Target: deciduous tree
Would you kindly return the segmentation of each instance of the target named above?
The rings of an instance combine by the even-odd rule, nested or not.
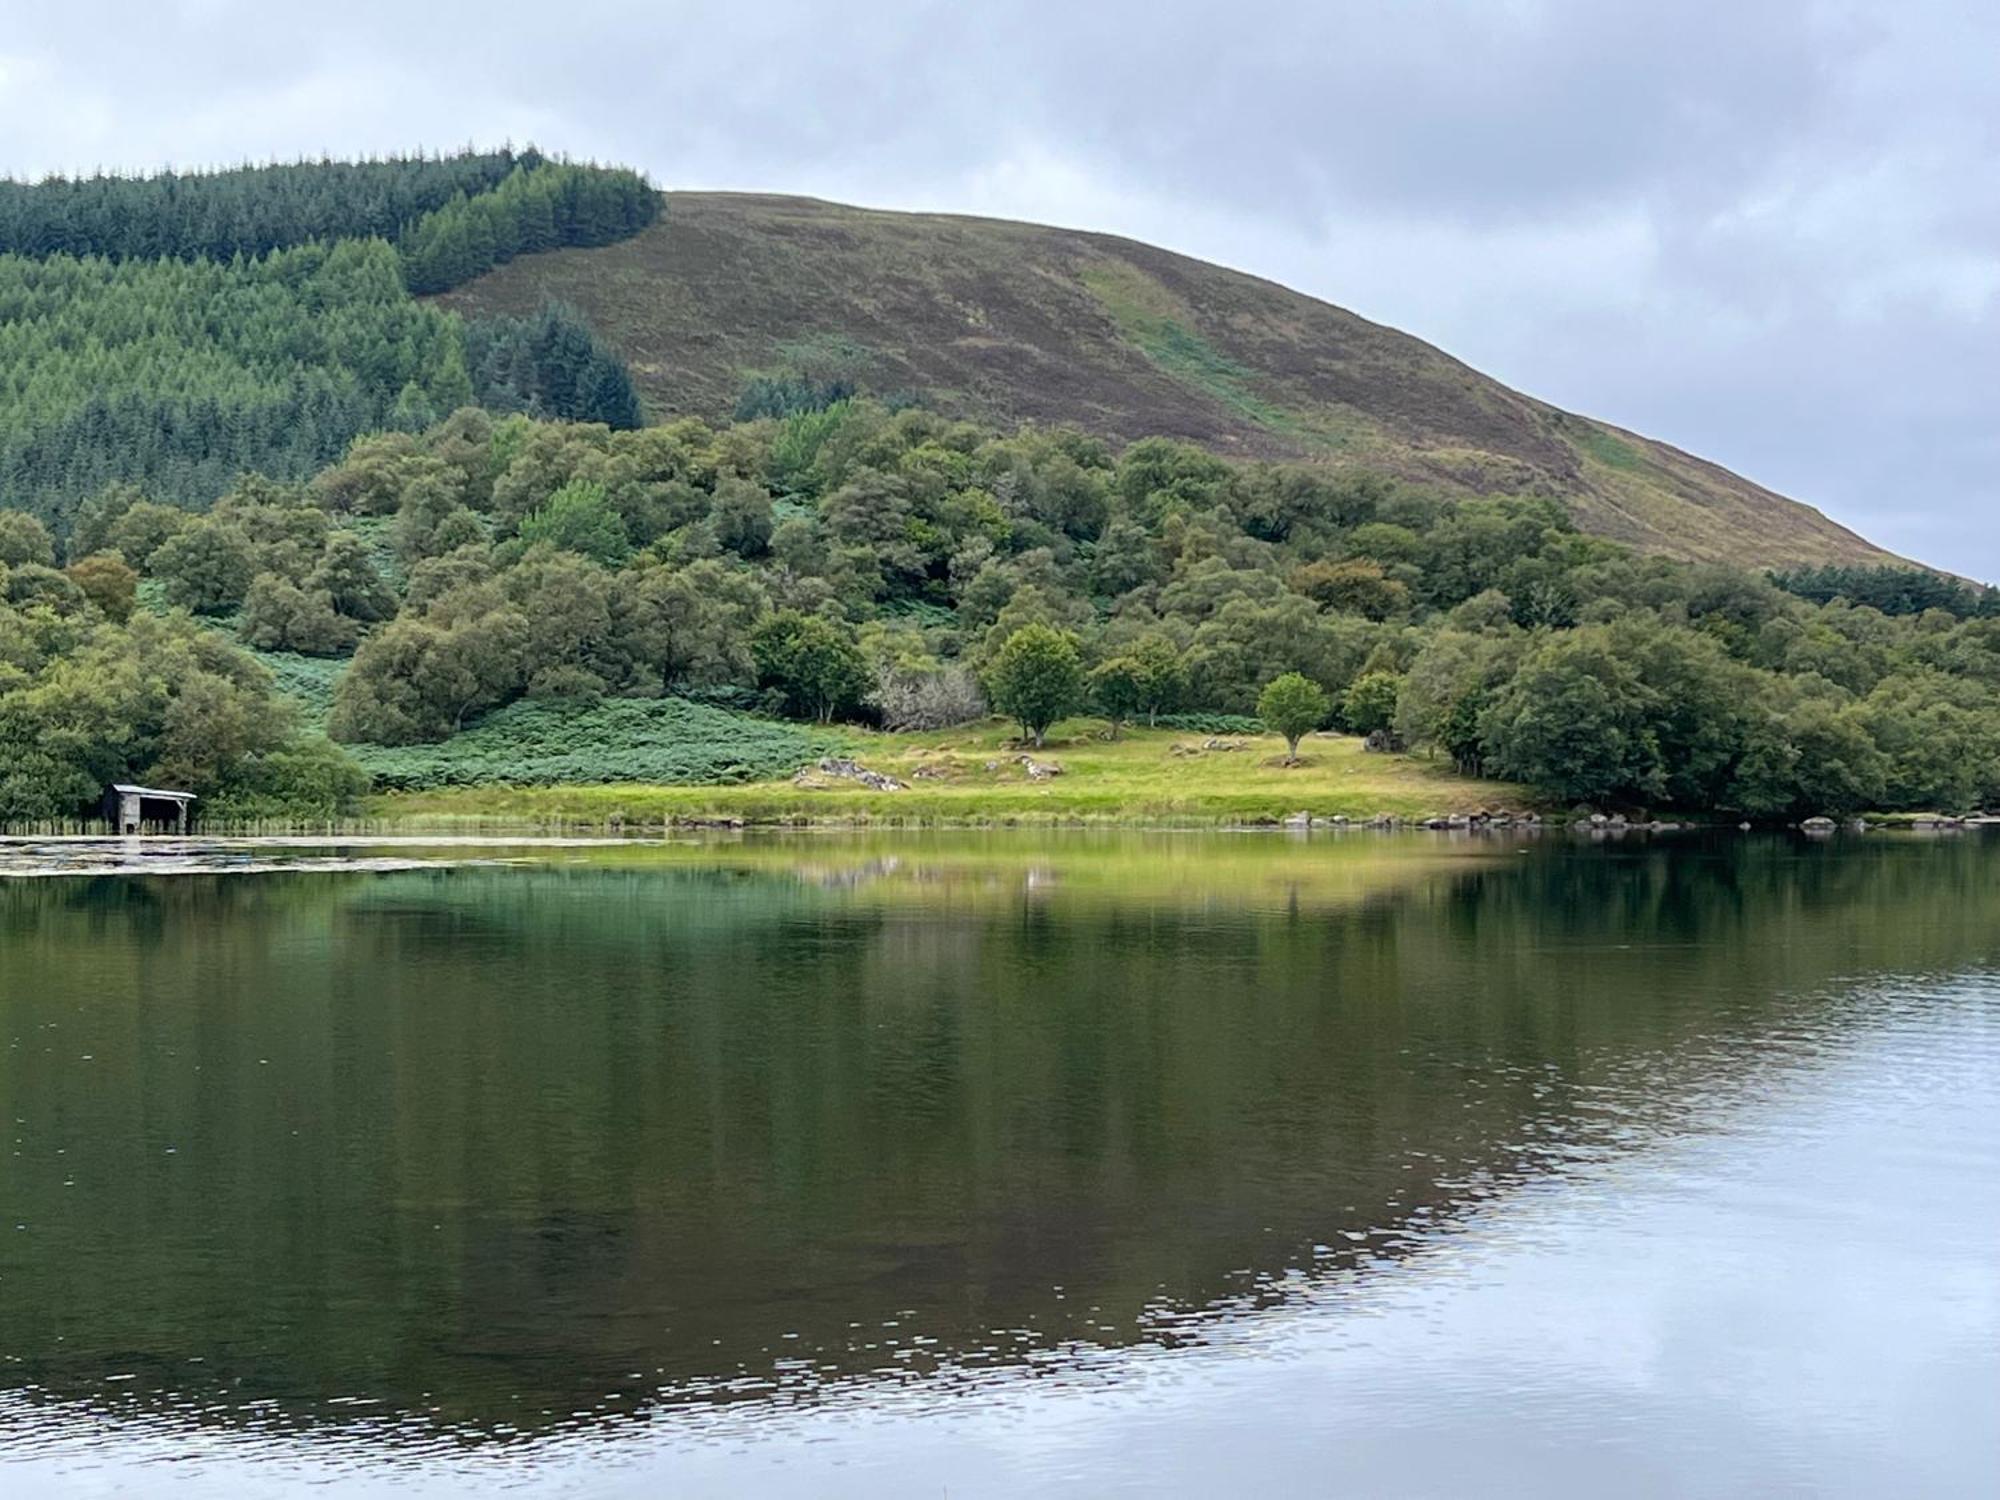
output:
[[[1331,708],[1329,696],[1320,685],[1300,673],[1290,672],[1275,678],[1264,687],[1257,700],[1258,717],[1287,741],[1287,762],[1296,764],[1300,739],[1324,723]]]
[[[1042,747],[1049,727],[1082,704],[1085,672],[1074,636],[1039,623],[1015,631],[1003,644],[986,671],[986,692],[995,709],[1015,719],[1036,748]]]

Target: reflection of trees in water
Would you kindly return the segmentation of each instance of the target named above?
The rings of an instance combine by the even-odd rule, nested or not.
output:
[[[774,1379],[897,1376],[1083,1342],[1167,1337],[1156,1312],[1266,1295],[1277,1272],[1405,1253],[1489,1195],[1587,1153],[1654,1139],[1755,1051],[1728,1044],[1794,1025],[1816,986],[1853,975],[1964,966],[1992,953],[1991,860],[1979,845],[1822,850],[1734,842],[1667,851],[1546,849],[1394,886],[1371,901],[1329,905],[1307,884],[1117,901],[1072,881],[1030,899],[1014,866],[994,901],[990,874],[874,868],[866,891],[729,870],[478,872],[13,887],[0,895],[0,995],[10,1036],[89,1036],[90,1064],[16,1047],[0,1075],[32,1142],[66,1154],[10,1164],[6,1199],[35,1235],[0,1247],[0,1351],[19,1360],[11,1383],[92,1396],[117,1372],[128,1401],[190,1399],[234,1423],[267,1397],[283,1420],[352,1422],[352,1395],[474,1433],[547,1427],[642,1405],[665,1386],[716,1399],[767,1394]]]

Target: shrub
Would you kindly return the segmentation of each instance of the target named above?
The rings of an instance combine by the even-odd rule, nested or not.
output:
[[[336,612],[331,595],[322,590],[307,590],[276,574],[263,573],[253,581],[245,597],[237,631],[241,639],[253,648],[320,656],[340,655],[352,649],[359,635],[356,623]]]
[[[1360,736],[1388,729],[1395,723],[1401,679],[1396,673],[1370,672],[1356,678],[1342,699],[1342,717],[1348,730]]]
[[[603,486],[587,480],[574,480],[555,491],[544,505],[523,519],[518,532],[525,543],[546,542],[559,549],[575,552],[609,566],[616,566],[631,550],[623,521],[610,502]]]
[[[1159,716],[1154,722],[1155,727],[1186,733],[1195,733],[1213,736],[1241,736],[1258,735],[1266,732],[1267,727],[1263,720],[1253,716],[1218,713],[1183,713]]]
[[[209,518],[195,519],[164,542],[152,554],[148,571],[164,581],[168,602],[196,613],[216,614],[228,612],[241,604],[252,580],[253,563],[250,545],[239,529]]]
[[[930,667],[883,666],[878,672],[875,687],[868,693],[867,704],[879,712],[883,728],[893,731],[921,731],[945,728],[983,718],[988,707],[973,675],[961,666],[947,664]]]
[[[789,711],[827,723],[838,713],[858,703],[868,687],[868,662],[851,635],[824,618],[783,610],[765,620],[754,632],[751,643],[761,685],[781,691]]]
[[[121,624],[129,619],[136,601],[137,575],[116,553],[94,553],[75,562],[66,570],[71,580],[108,619]]]
[[[210,799],[203,811],[204,822],[293,821],[329,821],[353,814],[358,800],[369,788],[369,775],[346,753],[323,739],[300,742],[244,761],[239,783]]]
[[[353,746],[351,752],[381,789],[418,790],[460,785],[637,782],[653,784],[703,784],[779,778],[836,747],[836,743],[802,727],[673,699],[609,699],[594,705],[532,700],[515,702],[441,744],[393,748],[370,745]]]
[[[10,509],[0,509],[0,565],[15,566],[22,564],[52,565],[55,560],[54,545],[48,531],[41,521],[26,512]]]

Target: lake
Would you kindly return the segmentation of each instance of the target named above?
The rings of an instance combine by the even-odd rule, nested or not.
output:
[[[25,845],[0,848],[0,1490],[8,1495],[389,1493],[749,1496],[1995,1494],[2000,1479],[2000,842],[1980,835],[1509,837],[993,833],[756,837],[659,845]]]

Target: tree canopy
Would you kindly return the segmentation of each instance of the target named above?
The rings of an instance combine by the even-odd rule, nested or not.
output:
[[[0,183],[0,505],[32,511],[60,536],[86,498],[114,482],[136,482],[153,501],[198,508],[220,496],[247,469],[300,480],[336,461],[358,435],[383,429],[422,430],[472,400],[495,410],[635,427],[644,419],[627,369],[570,308],[549,307],[530,317],[466,321],[411,294],[445,289],[518,254],[565,245],[597,245],[637,232],[657,216],[659,195],[635,172],[549,160],[533,150],[353,163],[318,162],[189,174]]]
[[[1266,725],[1287,740],[1287,760],[1297,761],[1299,740],[1325,723],[1331,707],[1329,696],[1318,683],[1298,672],[1288,672],[1274,679],[1263,688],[1257,702],[1258,715]]]
[[[1594,805],[1704,808],[1772,818],[1894,807],[1964,809],[2000,796],[2000,624],[1971,592],[1911,613],[1801,596],[1760,575],[1645,556],[1578,532],[1555,502],[1527,495],[1455,501],[1414,486],[1323,469],[1230,462],[1160,439],[1116,449],[1070,430],[988,431],[925,411],[851,398],[737,424],[627,427],[460,409],[419,431],[391,427],[359,437],[311,477],[238,475],[205,511],[160,503],[142,482],[118,481],[82,496],[61,528],[0,511],[5,620],[0,692],[21,694],[17,809],[73,810],[104,777],[162,764],[161,729],[127,732],[116,712],[66,721],[35,716],[78,649],[98,672],[150,650],[164,619],[191,641],[208,619],[274,661],[322,660],[327,729],[337,740],[383,745],[432,743],[531,704],[681,695],[815,721],[858,715],[892,727],[936,728],[998,710],[1038,744],[1059,719],[1095,708],[1118,725],[1168,714],[1261,716],[1292,748],[1314,728],[1389,729],[1415,751],[1523,782],[1545,797]],[[263,716],[254,672],[229,667],[237,696],[204,687],[248,764],[311,745]]]
[[[1017,720],[1026,736],[1039,748],[1050,726],[1082,705],[1084,677],[1081,655],[1073,637],[1042,623],[1029,623],[1006,638],[988,668],[985,690],[995,709]]]

